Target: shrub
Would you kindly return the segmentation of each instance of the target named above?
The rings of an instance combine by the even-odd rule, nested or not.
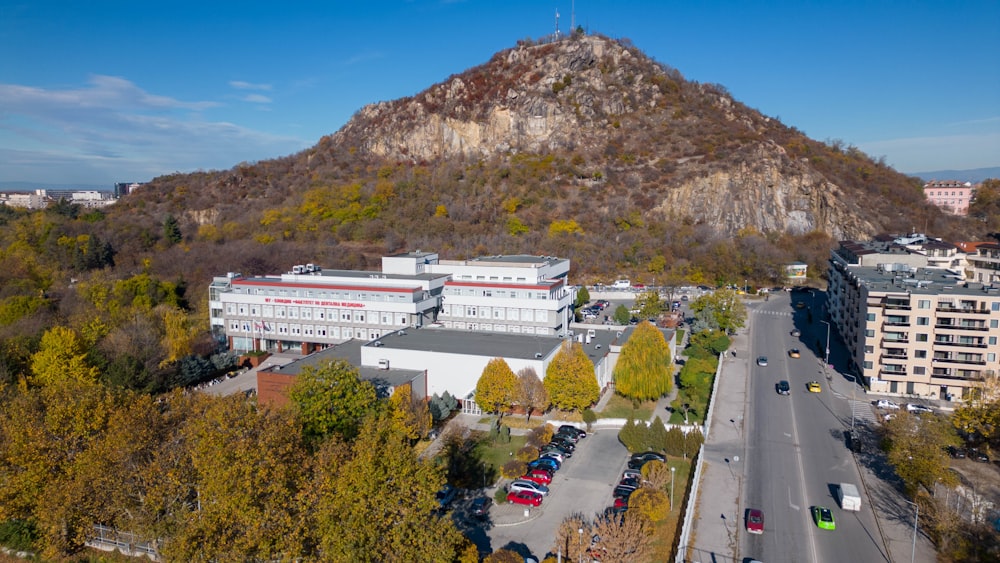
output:
[[[503,465],[501,469],[501,475],[506,478],[510,479],[514,479],[525,474],[527,467],[526,462],[519,460],[511,460]]]
[[[553,427],[547,424],[541,424],[541,425],[531,430],[527,442],[530,445],[539,448],[550,442],[554,433]]]
[[[589,408],[584,409],[582,414],[583,420],[587,425],[587,429],[589,432],[592,428],[593,423],[597,421],[597,416],[595,412]]]
[[[631,494],[629,501],[629,512],[636,512],[652,522],[656,522],[664,520],[667,516],[669,512],[669,500],[665,492],[660,489],[649,487],[643,487]]]
[[[521,461],[527,463],[536,459],[539,457],[539,452],[537,447],[531,446],[525,446],[516,451],[516,458]]]
[[[37,532],[33,524],[24,520],[13,519],[0,523],[0,544],[13,550],[20,551],[32,551],[34,543],[38,536]]]
[[[494,500],[495,504],[499,505],[504,504],[508,502],[507,497],[507,492],[503,487],[498,488],[494,495]]]

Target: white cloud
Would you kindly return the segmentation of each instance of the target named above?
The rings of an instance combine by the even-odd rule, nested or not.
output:
[[[147,92],[129,81],[119,77],[93,76],[85,87],[73,89],[48,89],[12,84],[0,84],[0,180],[98,184],[119,181],[144,181],[161,174],[202,169],[226,169],[239,162],[266,159],[297,151],[309,144],[299,139],[253,130],[233,123],[206,119],[205,113],[220,104],[210,101],[186,101]],[[248,94],[246,100],[259,104],[271,102],[266,96]]]
[[[240,99],[245,102],[254,103],[260,103],[264,104],[271,103],[272,99],[266,96],[259,94],[249,94]]]
[[[940,170],[962,170],[1000,166],[1000,131],[980,134],[969,134],[892,139],[861,143],[857,146],[873,157],[885,156],[888,163],[898,170],[905,172],[918,172]]]
[[[229,84],[232,88],[243,90],[261,90],[268,91],[272,89],[272,85],[264,83],[251,83],[243,81],[230,81]]]

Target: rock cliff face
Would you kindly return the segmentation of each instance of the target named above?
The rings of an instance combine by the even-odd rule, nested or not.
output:
[[[836,238],[868,237],[883,228],[877,210],[852,204],[852,194],[833,175],[814,166],[821,144],[733,100],[721,86],[688,82],[676,71],[652,61],[634,48],[597,36],[578,36],[553,43],[523,44],[494,56],[487,64],[466,71],[409,98],[366,106],[331,139],[333,144],[352,148],[375,158],[417,163],[460,158],[468,160],[509,159],[519,154],[564,154],[583,162],[577,173],[564,179],[570,184],[598,181],[608,186],[622,184],[643,194],[643,211],[668,217],[685,217],[715,226],[730,236],[743,229],[798,234],[821,230]]]

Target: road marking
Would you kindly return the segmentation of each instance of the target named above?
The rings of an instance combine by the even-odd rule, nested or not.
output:
[[[792,435],[793,434],[785,432],[787,433],[784,433],[784,436],[788,438],[792,438]]]
[[[797,437],[797,424],[795,417],[794,409],[792,408],[793,400],[788,402],[792,416],[793,422],[792,426],[793,440],[796,445],[795,447],[796,459],[803,498],[805,498],[806,492],[806,484],[803,464],[802,461],[801,449],[798,445],[799,441]],[[811,527],[807,527],[807,535],[809,546],[812,556],[811,561],[819,561],[815,541],[814,533]]]
[[[791,488],[789,487],[787,488],[788,494],[788,503],[790,507],[797,511],[799,511],[800,510],[800,506],[792,502],[792,497]]]

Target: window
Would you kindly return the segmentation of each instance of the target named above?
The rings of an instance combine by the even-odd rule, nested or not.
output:
[[[877,316],[873,313],[868,313],[866,316],[866,320],[870,322],[873,321],[875,321],[875,316]]]
[[[920,326],[925,326],[929,325],[929,317],[917,317],[917,325]]]
[[[995,302],[991,303],[991,310],[995,312],[996,311],[1000,311],[1000,301]]]
[[[921,366],[914,366],[913,369],[913,375],[923,375],[927,372],[926,371],[925,367]]]
[[[915,358],[926,358],[927,356],[927,351],[925,350],[915,350],[914,355]]]
[[[863,348],[865,348],[865,353],[874,353],[874,347],[870,345],[867,345]]]
[[[931,305],[931,304],[930,300],[919,300],[918,303],[918,308],[921,309],[929,309]]]
[[[992,319],[990,322],[990,328],[998,328],[998,323],[1000,323],[997,319]]]
[[[987,356],[987,360],[988,362],[992,362],[996,361],[996,354],[994,353],[989,353],[985,356]]]
[[[992,336],[988,338],[990,346],[991,345],[996,345],[997,343],[997,337],[993,336]]]
[[[873,329],[869,329],[865,331],[865,336],[868,337],[873,337],[875,336],[875,332]]]
[[[865,361],[864,364],[864,369],[872,369],[873,367],[873,362],[871,361]]]
[[[916,341],[919,342],[928,342],[928,334],[918,334],[920,333],[916,334]]]

